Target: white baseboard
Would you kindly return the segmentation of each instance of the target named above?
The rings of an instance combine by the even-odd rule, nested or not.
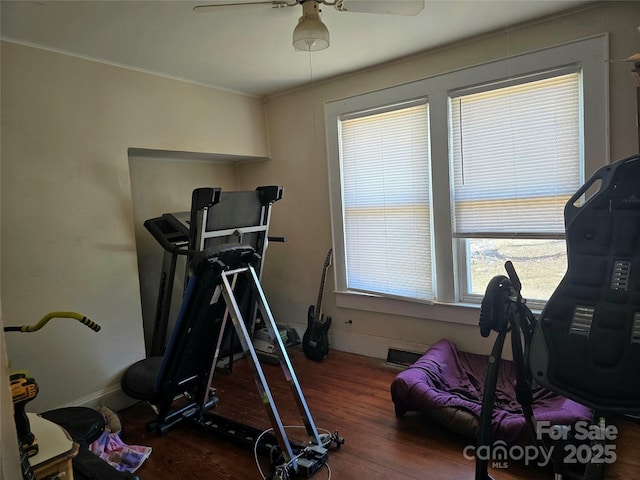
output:
[[[115,384],[98,391],[97,391],[68,403],[59,406],[56,408],[62,408],[74,406],[79,406],[93,408],[99,405],[103,405],[107,406],[113,410],[117,411],[127,407],[137,402],[123,393],[120,387],[120,384]]]
[[[431,346],[424,344],[402,340],[356,333],[352,333],[336,330],[329,330],[328,334],[331,349],[382,359],[386,359],[389,348],[418,353],[423,353]],[[296,324],[290,324],[289,326],[297,331],[301,340],[308,325]]]
[[[418,353],[424,353],[429,346],[413,342],[369,335],[335,331],[330,336],[331,348],[338,350],[381,359],[386,359],[390,348]]]

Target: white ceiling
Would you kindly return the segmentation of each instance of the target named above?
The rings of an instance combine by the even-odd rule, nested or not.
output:
[[[291,45],[292,32],[302,11],[301,5],[273,10],[269,5],[209,13],[195,13],[192,6],[213,3],[217,1],[168,0],[68,1],[22,1],[1,0],[1,31],[3,39],[61,51],[246,94],[262,96],[418,53],[425,50],[577,6],[590,0],[426,0],[424,10],[416,17],[340,12],[329,6],[323,6],[322,18],[330,32],[332,45],[324,51],[310,53],[294,51]]]

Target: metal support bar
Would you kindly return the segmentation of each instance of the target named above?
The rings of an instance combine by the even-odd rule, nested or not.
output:
[[[287,352],[279,333],[278,328],[264,294],[262,288],[256,288],[254,292],[257,296],[260,310],[263,315],[263,319],[270,335],[274,342],[275,350],[279,358],[281,367],[283,371],[285,378],[290,387],[298,409],[300,416],[304,423],[309,440],[317,445],[321,445],[321,440],[312,419],[311,413],[305,400],[299,383]],[[253,283],[254,287],[259,287],[259,282],[258,277],[253,267],[249,267],[249,272],[253,279]]]
[[[298,473],[298,460],[294,453],[270,390],[260,362],[254,349],[250,333],[248,331],[236,300],[229,278],[234,278],[238,275],[247,275],[253,292],[258,300],[258,305],[268,330],[273,340],[280,363],[286,379],[289,384],[310,440],[320,446],[321,441],[285,348],[277,331],[277,326],[266,301],[255,270],[252,266],[248,266],[228,271],[222,272],[222,292],[243,350],[251,365],[258,390],[272,424],[273,430],[286,461],[294,471]]]

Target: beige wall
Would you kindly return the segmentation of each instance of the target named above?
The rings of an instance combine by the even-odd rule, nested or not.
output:
[[[9,376],[10,374],[9,361],[6,346],[2,313],[1,298],[0,299],[0,445],[3,445],[0,449],[0,478],[18,478],[21,474],[19,462],[19,454],[17,440],[17,435],[13,413],[14,412],[11,393]],[[0,228],[0,245],[2,244],[1,237],[1,225]],[[0,192],[1,190],[1,172],[0,170]],[[0,257],[0,272],[1,270],[1,255]],[[1,200],[0,198],[0,213],[1,211]]]
[[[95,404],[99,401],[119,402],[119,380],[124,368],[144,356],[144,350],[128,151],[129,147],[268,157],[262,100],[154,76],[73,57],[3,42],[1,51],[2,147],[2,264],[1,293],[4,323],[10,325],[34,323],[51,310],[76,310],[103,326],[98,334],[71,320],[54,320],[37,333],[7,335],[8,350],[14,368],[28,368],[40,386],[40,396],[28,405],[35,412],[69,403]],[[149,194],[158,195],[154,184],[149,184]]]
[[[268,297],[277,316],[289,322],[306,322],[306,308],[316,300],[322,264],[331,242],[331,238],[323,106],[324,102],[419,79],[504,57],[607,32],[610,44],[610,59],[625,58],[640,49],[640,36],[637,29],[640,16],[640,2],[612,2],[607,4],[476,39],[403,61],[268,99],[267,108],[273,161],[254,167],[252,173],[264,182],[278,181],[286,185],[284,201],[277,207],[272,230],[287,236],[286,246],[271,249],[263,278]],[[454,340],[464,349],[484,353],[489,351],[490,343],[480,338],[478,327],[335,307],[335,296],[330,292],[334,281],[330,277],[326,286],[324,313],[334,318],[330,333],[334,347],[384,357],[389,346],[424,348],[444,336]],[[612,161],[637,152],[635,85],[629,72],[631,64],[614,63],[610,65],[610,157]],[[461,315],[477,317],[477,312],[450,312],[451,319]]]
[[[162,156],[150,154],[143,156],[129,155],[129,167],[132,196],[134,226],[136,241],[141,303],[147,353],[151,343],[157,304],[159,283],[164,251],[144,226],[145,220],[158,217],[165,213],[189,211],[192,193],[195,188],[206,187],[219,187],[226,191],[238,190],[237,166],[231,162],[214,161]],[[178,260],[174,286],[174,292],[168,326],[171,329],[179,310],[183,287],[185,257],[181,256]]]

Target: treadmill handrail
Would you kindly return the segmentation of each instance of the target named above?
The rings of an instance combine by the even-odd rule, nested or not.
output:
[[[157,220],[163,217],[156,217],[145,221],[144,224],[145,228],[150,232],[155,239],[163,248],[165,250],[173,254],[184,255],[192,258],[199,250],[189,250],[169,241],[157,225]]]

